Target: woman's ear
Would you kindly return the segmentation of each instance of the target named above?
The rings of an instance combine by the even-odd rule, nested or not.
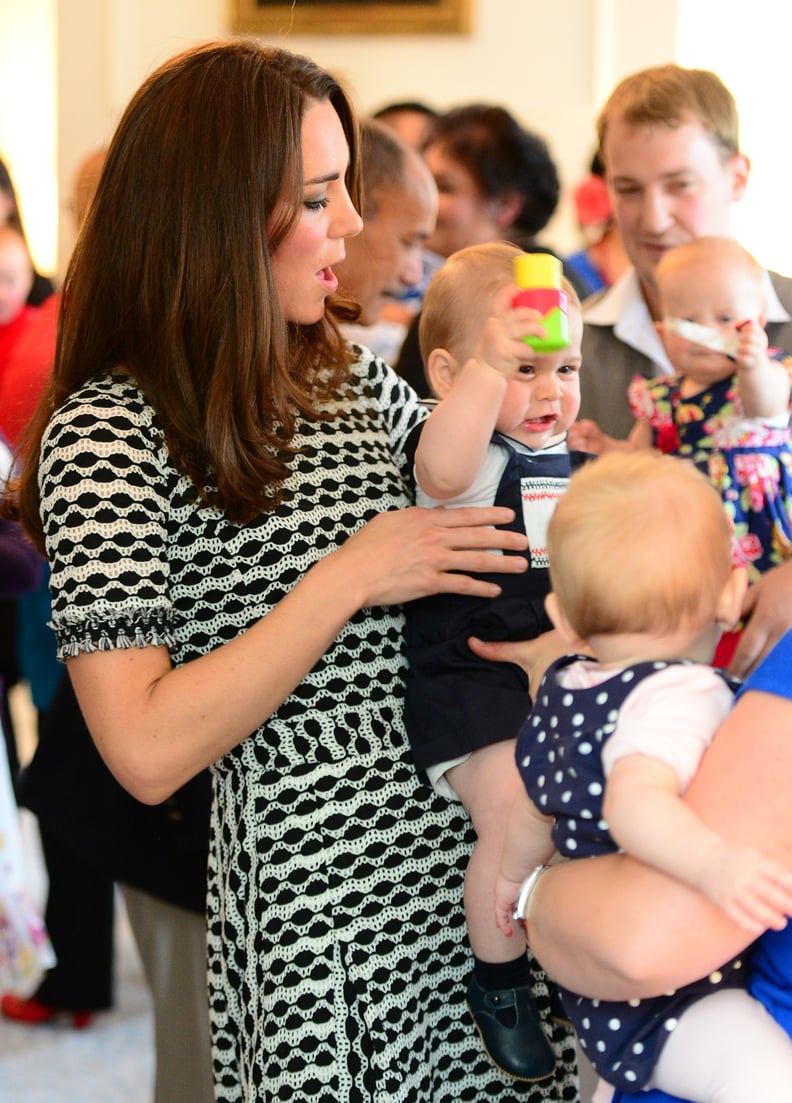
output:
[[[499,229],[504,230],[512,226],[520,214],[524,204],[524,198],[518,191],[502,193],[494,199],[494,220]]]
[[[455,358],[445,348],[435,348],[430,354],[425,369],[428,382],[433,393],[438,399],[442,400],[452,388],[458,369]]]

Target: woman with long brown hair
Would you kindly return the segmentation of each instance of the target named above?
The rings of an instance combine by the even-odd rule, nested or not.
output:
[[[138,799],[155,805],[208,765],[214,776],[208,891],[209,989],[218,1100],[449,1100],[513,1097],[515,1089],[482,1056],[458,994],[467,968],[461,878],[471,841],[468,821],[418,778],[410,761],[402,721],[402,602],[437,590],[489,595],[496,589],[467,572],[521,570],[520,557],[493,555],[489,549],[522,549],[523,539],[485,527],[505,523],[510,510],[409,510],[401,445],[421,414],[414,394],[380,360],[341,341],[335,319],[355,313],[335,296],[345,238],[360,231],[357,126],[347,97],[334,79],[304,57],[240,40],[197,47],[162,65],[133,97],[111,144],[102,177],[65,282],[58,354],[52,385],[28,437],[19,507],[52,562],[53,625],[87,724],[111,771]],[[576,1099],[573,1053],[567,1028],[554,1024],[560,1070],[551,1088],[524,1086],[524,1099]]]

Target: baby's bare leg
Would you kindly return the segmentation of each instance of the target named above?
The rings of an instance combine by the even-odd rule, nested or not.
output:
[[[466,872],[464,898],[470,943],[476,957],[488,962],[509,962],[521,953],[521,940],[505,936],[495,925],[494,888],[500,864],[507,823],[514,798],[523,784],[516,767],[515,756],[515,739],[484,747],[473,752],[468,759],[448,772],[447,779],[471,817],[477,838]]]
[[[465,877],[465,906],[470,941],[474,955],[474,966],[467,993],[468,1007],[488,1055],[502,1070],[520,1080],[539,1081],[552,1076],[555,1068],[555,1054],[544,1031],[531,989],[532,980],[523,937],[505,936],[495,921],[495,888],[510,812],[515,796],[523,787],[515,762],[515,743],[514,739],[476,750],[462,763],[448,770],[446,778],[470,814],[477,836]]]

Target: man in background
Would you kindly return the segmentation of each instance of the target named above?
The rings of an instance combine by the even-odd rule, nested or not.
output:
[[[341,293],[359,304],[360,314],[356,324],[346,324],[343,328],[349,338],[370,348],[387,362],[392,363],[420,301],[405,298],[406,289],[419,286],[424,275],[424,243],[434,230],[438,201],[436,185],[420,154],[403,142],[386,126],[374,120],[364,120],[361,127],[361,155],[363,179],[363,228],[360,234],[346,240],[346,258],[335,269],[339,279]]]
[[[581,419],[592,419],[609,435],[625,439],[634,423],[626,398],[629,381],[638,373],[650,378],[672,371],[653,324],[660,319],[659,298],[654,273],[660,258],[672,247],[705,235],[731,236],[731,208],[746,192],[751,163],[740,150],[738,111],[733,96],[713,72],[666,65],[642,70],[624,79],[611,94],[597,121],[599,149],[613,203],[613,213],[632,267],[613,285],[584,304],[584,320]],[[792,624],[792,562],[769,572],[749,588],[743,613],[749,617],[730,666],[730,672],[743,678]],[[767,271],[767,331],[770,344],[792,352],[792,279]]]
[[[659,300],[654,274],[657,263],[668,249],[703,235],[731,236],[731,205],[745,194],[750,168],[749,160],[740,150],[737,106],[730,92],[713,72],[667,65],[646,69],[624,79],[613,92],[597,119],[599,149],[611,195],[614,215],[631,266],[612,286],[584,304],[584,322],[581,418],[593,419],[607,435],[626,438],[634,422],[626,398],[629,381],[638,373],[650,378],[671,372],[671,367],[653,324],[660,319]],[[792,351],[792,280],[768,272],[768,333],[770,344]]]

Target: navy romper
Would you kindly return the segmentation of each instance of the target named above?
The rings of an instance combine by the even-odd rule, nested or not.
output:
[[[645,662],[629,667],[596,686],[571,690],[559,685],[558,672],[569,664],[589,657],[573,655],[560,659],[549,668],[539,687],[535,706],[518,736],[516,756],[518,768],[531,800],[540,811],[555,818],[551,837],[559,853],[570,858],[582,858],[619,851],[601,814],[605,781],[601,758],[602,746],[614,731],[621,706],[639,681],[671,664],[664,662]],[[746,987],[746,959],[737,957],[708,976],[661,997],[625,1002],[591,1000],[559,987],[565,1010],[576,1029],[580,1044],[599,1074],[612,1086],[634,1093],[647,1085],[664,1044],[685,1009],[721,987]]]
[[[490,641],[516,641],[532,639],[553,627],[544,609],[544,600],[550,589],[549,572],[543,557],[541,566],[533,560],[525,575],[482,575],[502,587],[500,597],[489,599],[452,594],[438,594],[406,604],[405,640],[409,668],[406,686],[405,721],[416,765],[421,769],[453,759],[487,745],[515,737],[530,709],[528,678],[522,669],[511,663],[494,663],[476,657],[466,642],[471,635]],[[495,433],[493,439],[510,454],[493,504],[513,509],[516,521],[502,528],[524,533],[523,500],[542,479],[568,480],[574,470],[591,457],[585,452],[525,454],[512,447],[508,440]],[[411,469],[421,429],[419,425],[407,442],[406,450]]]

